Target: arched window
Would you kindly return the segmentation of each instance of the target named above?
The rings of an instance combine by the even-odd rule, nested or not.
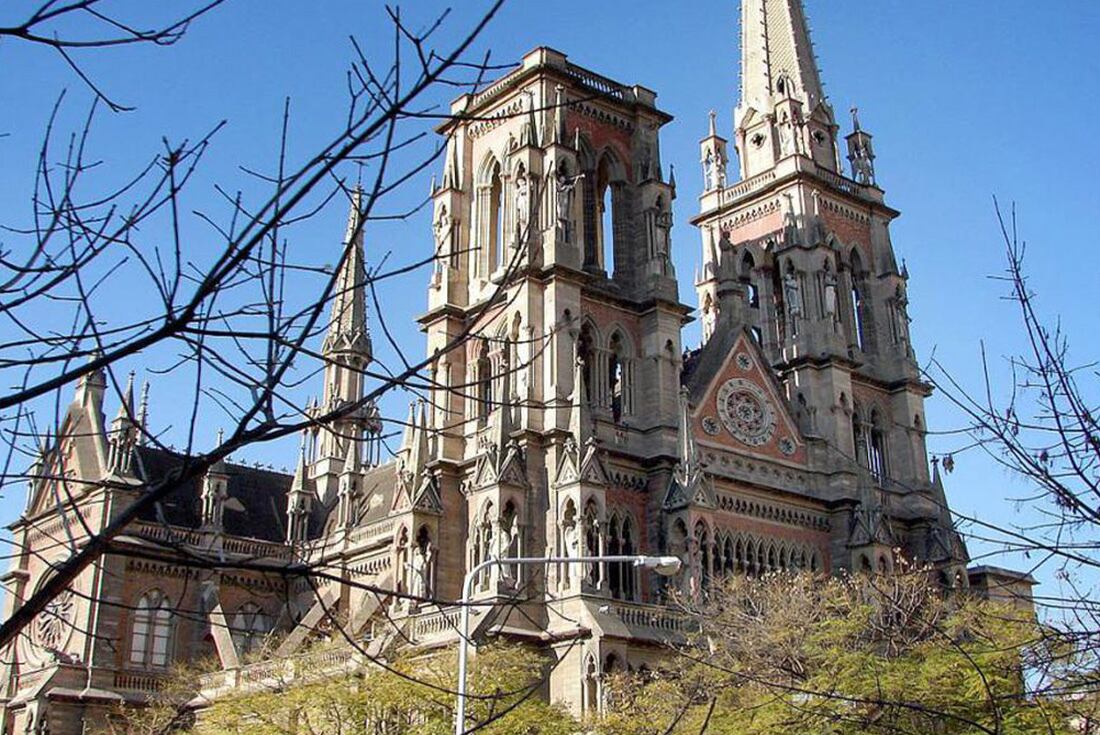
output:
[[[611,518],[608,529],[607,554],[611,556],[631,556],[638,552],[635,544],[632,517],[628,514],[616,515]],[[613,599],[635,600],[636,584],[636,569],[630,561],[608,564],[608,576],[609,586]]]
[[[593,393],[594,355],[594,345],[595,337],[593,327],[586,321],[582,326],[578,337],[577,350],[578,356],[583,362],[582,368],[585,387],[584,399],[591,404]]]
[[[271,622],[260,606],[251,602],[243,604],[234,617],[230,627],[232,636],[237,650],[239,654],[246,654],[257,650],[271,631]]]
[[[495,162],[492,170],[489,187],[489,210],[488,214],[490,273],[507,264],[504,252],[504,215],[505,211],[504,202],[504,190],[500,164]]]
[[[487,501],[484,506],[479,518],[475,520],[475,528],[472,536],[473,544],[472,567],[494,557],[493,542],[493,519],[494,507],[492,501]],[[482,571],[478,581],[481,589],[488,589],[491,577],[490,568]]]
[[[141,597],[134,609],[131,636],[129,664],[150,668],[164,668],[169,664],[173,623],[172,607],[170,602],[160,590],[150,590]]]
[[[851,420],[852,424],[853,448],[853,457],[858,464],[865,467],[869,466],[868,457],[869,459],[868,449],[867,434],[862,412],[859,403],[854,403]]]
[[[880,414],[877,409],[872,411],[870,424],[869,459],[869,468],[876,482],[884,483],[887,475],[887,463],[884,431]]]
[[[477,416],[480,425],[484,425],[493,409],[493,385],[492,364],[489,355],[489,346],[488,341],[483,339],[480,343],[478,357],[475,368],[477,385]]]
[[[611,407],[613,418],[616,422],[620,421],[624,412],[624,398],[626,387],[624,356],[624,344],[621,336],[617,331],[612,337],[609,344],[608,365],[608,395]]]
[[[737,555],[734,547],[734,543],[731,537],[727,535],[724,540],[723,548],[722,571],[724,575],[733,575],[737,570]]]
[[[867,294],[865,272],[857,249],[853,248],[851,252],[850,269],[852,287],[850,296],[852,312],[852,342],[861,350],[867,349],[866,319],[869,307],[866,298]]]
[[[608,533],[606,553],[610,556],[616,556],[622,554],[622,546],[620,534],[620,520],[617,514],[613,514],[608,525]],[[622,599],[623,587],[622,582],[624,567],[619,563],[610,563],[608,567],[608,577],[609,587],[612,597],[616,599]]]
[[[604,157],[600,162],[597,172],[597,197],[599,209],[599,245],[602,256],[602,267],[609,277],[613,276],[615,268],[614,252],[615,248],[615,218],[613,188],[611,182],[611,166],[608,158]]]
[[[585,506],[584,517],[585,547],[585,555],[592,556],[604,555],[601,540],[601,531],[598,507],[594,500],[589,500]],[[588,567],[586,578],[589,585],[594,588],[598,588],[602,582],[601,565],[597,563],[590,563]]]
[[[520,529],[517,520],[517,512],[513,502],[509,500],[505,505],[500,518],[501,546],[500,553],[503,558],[516,558],[520,556]],[[519,565],[509,565],[504,566],[503,570],[506,580],[514,584],[519,582]]]
[[[753,271],[755,267],[755,262],[750,252],[746,249],[742,256],[739,268],[739,279],[744,286],[748,305],[751,308],[759,308],[759,291],[753,279]]]
[[[702,588],[709,588],[711,580],[711,553],[709,536],[706,525],[701,521],[696,524],[694,536],[697,545],[699,557],[699,563],[702,577],[700,581]]]

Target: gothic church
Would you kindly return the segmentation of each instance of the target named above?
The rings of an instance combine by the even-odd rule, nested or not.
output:
[[[651,90],[602,77],[549,48],[538,48],[485,90],[453,101],[456,118],[439,128],[448,145],[441,181],[433,190],[434,264],[420,325],[427,336],[434,390],[411,408],[402,448],[393,459],[381,456],[378,411],[368,408],[309,434],[292,477],[224,461],[194,484],[179,487],[43,613],[2,662],[3,732],[81,733],[82,723],[122,700],[142,701],[176,660],[215,655],[225,670],[207,680],[211,693],[263,680],[265,661],[249,663],[247,654],[274,631],[280,656],[294,654],[336,610],[371,655],[383,655],[398,637],[427,647],[454,643],[460,590],[465,572],[489,557],[674,554],[684,560],[680,576],[667,580],[622,564],[491,567],[475,583],[474,636],[500,633],[537,643],[556,658],[546,695],[580,715],[600,706],[602,677],[618,668],[654,667],[680,620],[660,605],[667,584],[701,595],[716,576],[799,568],[827,572],[891,569],[898,553],[933,565],[947,586],[1014,584],[1017,576],[986,567],[967,570],[967,550],[952,524],[939,474],[928,467],[924,402],[930,391],[919,375],[910,339],[905,270],[895,258],[888,227],[896,216],[876,178],[873,139],[854,116],[845,136],[824,93],[799,0],[743,0],[741,8],[741,89],[729,140],[713,114],[700,145],[701,176],[689,184],[701,246],[694,306],[683,303],[672,261],[672,202],[681,192],[661,154],[659,130],[672,121]],[[20,549],[5,577],[7,612],[41,583],[79,512],[94,531],[183,458],[144,442],[145,395],[135,406],[132,389],[114,422],[104,420],[106,380],[95,373],[81,381],[55,443],[37,459],[27,510],[11,529]],[[340,282],[322,352],[327,362],[317,412],[361,400],[372,348],[364,290],[365,254],[357,200],[352,202]],[[181,551],[282,564],[305,557],[333,573],[317,589],[251,571],[205,571],[179,564]],[[681,330],[695,318],[702,324],[702,345],[685,351]],[[56,478],[66,478],[74,504],[58,510]],[[357,582],[395,591],[388,599],[364,591]]]

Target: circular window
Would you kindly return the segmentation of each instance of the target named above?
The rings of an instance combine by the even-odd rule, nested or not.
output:
[[[72,631],[75,608],[74,592],[67,588],[51,600],[33,620],[31,628],[31,635],[35,644],[42,648],[52,651],[60,651],[67,643]]]
[[[723,424],[733,437],[750,446],[759,446],[770,440],[775,430],[776,418],[764,392],[755,384],[743,379],[731,379],[722,385],[717,396],[717,411]]]

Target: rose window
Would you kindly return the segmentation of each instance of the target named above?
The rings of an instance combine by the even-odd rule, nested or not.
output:
[[[724,426],[736,439],[748,445],[757,446],[765,443],[772,437],[775,427],[775,414],[762,390],[754,384],[746,380],[734,379],[723,384],[717,398],[717,410]]]
[[[66,589],[53,598],[35,618],[32,624],[32,637],[35,644],[45,649],[53,651],[59,650],[68,642],[68,638],[72,630],[75,607],[74,595],[71,589]]]

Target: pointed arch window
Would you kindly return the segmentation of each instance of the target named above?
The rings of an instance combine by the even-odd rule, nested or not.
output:
[[[869,466],[868,457],[868,439],[865,425],[862,413],[859,404],[857,403],[853,405],[852,420],[853,452],[854,458],[858,464],[865,467]]]
[[[866,274],[858,250],[852,248],[850,262],[851,288],[850,296],[852,331],[851,342],[862,351],[868,349],[868,342],[867,325],[870,306],[867,297]]]
[[[271,620],[259,605],[250,602],[242,605],[235,615],[230,627],[232,636],[238,653],[245,654],[258,650],[272,629]]]
[[[594,500],[589,500],[585,507],[584,516],[585,550],[585,555],[592,556],[600,556],[604,555],[602,531],[598,508]],[[588,566],[586,581],[592,588],[597,589],[601,586],[603,579],[601,564],[591,562]]]
[[[704,523],[701,521],[695,525],[694,536],[697,548],[701,577],[700,581],[702,589],[706,589],[710,588],[712,567],[711,566],[711,550],[709,536],[707,529]]]
[[[489,500],[483,507],[479,516],[475,519],[473,528],[470,534],[471,548],[471,569],[494,556],[493,545],[493,503]],[[488,590],[491,578],[491,570],[487,568],[481,571],[476,583],[480,590]]]
[[[627,513],[613,515],[608,528],[607,554],[611,556],[631,556],[638,553],[635,541],[635,535],[632,516]],[[616,562],[608,565],[608,585],[613,599],[635,600],[637,585],[635,566],[630,562]]]
[[[624,381],[623,348],[621,336],[617,332],[612,337],[609,347],[608,360],[608,395],[613,418],[615,422],[619,422],[623,416],[624,398]]]
[[[887,475],[885,436],[879,411],[877,409],[872,411],[870,425],[870,435],[868,445],[868,459],[869,468],[875,481],[880,484],[884,483]]]
[[[153,589],[141,596],[134,609],[132,622],[129,664],[146,668],[164,668],[168,666],[172,650],[172,636],[174,625],[172,606],[167,597],[159,590]]]
[[[615,266],[614,254],[615,246],[615,214],[612,187],[608,178],[606,160],[601,163],[599,174],[600,242],[603,269],[609,277],[613,277]]]
[[[759,308],[759,291],[757,286],[753,279],[753,271],[755,268],[755,262],[751,253],[746,250],[742,256],[739,268],[739,279],[745,288],[746,298],[747,303],[750,308]]]
[[[489,184],[489,210],[488,215],[490,272],[494,272],[505,264],[504,247],[504,215],[505,211],[504,202],[504,190],[500,164],[494,161]]]

